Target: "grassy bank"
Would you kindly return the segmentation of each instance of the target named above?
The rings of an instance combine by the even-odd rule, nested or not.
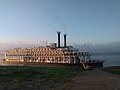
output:
[[[77,67],[41,67],[35,66],[37,67],[33,66],[31,67],[21,66],[1,66],[0,69],[0,89],[3,90],[3,89],[6,90],[22,89],[23,90],[48,90],[59,89],[63,86],[65,85],[63,84],[68,82],[74,77],[82,71],[81,68]]]
[[[115,66],[113,67],[107,67],[103,70],[114,74],[120,75],[120,66]]]

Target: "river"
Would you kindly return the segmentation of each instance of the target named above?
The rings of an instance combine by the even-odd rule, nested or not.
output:
[[[120,66],[120,55],[118,54],[114,55],[116,54],[112,55],[93,55],[92,54],[91,59],[99,59],[104,60],[104,64],[103,65],[104,67],[113,66]]]

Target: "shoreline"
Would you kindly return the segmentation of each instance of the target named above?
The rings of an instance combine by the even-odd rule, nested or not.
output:
[[[104,67],[103,70],[108,70],[112,69],[116,70],[120,70],[120,66],[111,66],[107,67]]]
[[[48,66],[82,66],[79,64],[71,64],[63,63],[65,64],[57,63],[42,63],[36,62],[38,63],[34,62],[30,63],[26,62],[22,63],[24,62],[4,62],[4,60],[2,58],[0,61],[0,66],[45,66],[43,65]],[[120,66],[116,65],[112,66],[104,66],[104,64],[102,68],[104,69],[111,68],[119,68],[120,70]],[[93,65],[93,67],[94,67],[94,66]]]

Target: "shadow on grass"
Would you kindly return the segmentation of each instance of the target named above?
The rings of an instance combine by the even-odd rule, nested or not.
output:
[[[0,69],[0,86],[1,90],[10,89],[8,90],[18,89],[27,90],[25,89],[34,90],[48,90],[53,89],[51,90],[61,88],[63,84],[68,82],[74,77],[79,74],[82,70],[80,67],[73,67],[75,68],[71,67],[40,67],[36,66],[38,67],[30,66],[32,67],[22,66],[1,66]]]

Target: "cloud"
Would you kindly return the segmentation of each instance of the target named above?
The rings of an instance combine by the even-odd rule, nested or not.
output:
[[[29,42],[31,41],[27,42],[28,41],[24,42],[14,42],[4,43],[0,43],[0,51],[8,50],[11,49],[20,47],[23,48],[37,46],[41,46],[43,45],[39,42]]]
[[[109,42],[111,43],[101,44],[88,44],[78,45],[74,45],[75,47],[82,51],[85,50],[90,51],[92,53],[104,53],[102,54],[107,53],[114,53],[112,54],[116,53],[120,53],[120,42]]]

